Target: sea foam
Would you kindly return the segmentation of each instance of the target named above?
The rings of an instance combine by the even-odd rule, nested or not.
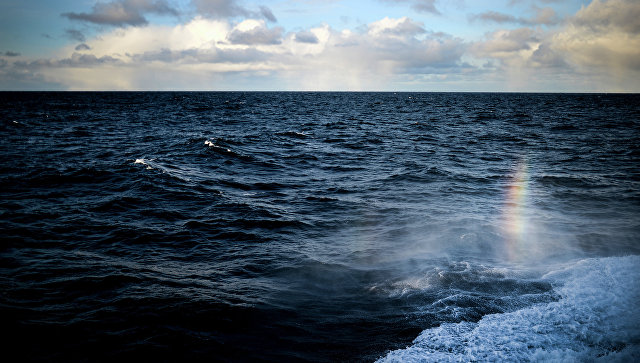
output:
[[[230,153],[232,152],[231,149],[219,146],[208,140],[207,140],[203,143],[206,145],[211,148],[216,149]]]
[[[139,158],[134,161],[134,164],[141,164],[146,166],[146,169],[150,170],[154,168],[147,162],[150,161],[142,158]]]
[[[554,302],[534,305],[514,312],[488,315],[477,322],[448,323],[422,332],[409,347],[389,353],[378,362],[414,362],[423,361],[456,362],[479,361],[608,361],[640,361],[640,256],[627,256],[581,260],[559,270],[548,273],[543,278],[553,284],[560,298]]]

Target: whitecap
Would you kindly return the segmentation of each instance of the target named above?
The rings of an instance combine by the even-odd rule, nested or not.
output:
[[[134,164],[140,164],[145,165],[147,170],[149,170],[153,169],[151,165],[148,164],[148,160],[142,159],[144,158],[139,158],[134,161]]]
[[[231,150],[228,148],[223,147],[219,146],[208,140],[207,140],[203,143],[206,145],[211,148],[213,148],[226,151],[227,152],[231,153]]]
[[[640,355],[640,256],[628,256],[582,260],[545,275],[544,279],[553,284],[560,299],[554,302],[537,304],[514,312],[487,315],[477,322],[449,323],[423,331],[408,348],[389,352],[380,362],[415,362],[432,361],[447,362],[490,361],[563,361],[639,361]]]

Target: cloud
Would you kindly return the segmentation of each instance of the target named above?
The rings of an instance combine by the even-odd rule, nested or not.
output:
[[[394,19],[386,17],[378,21],[371,23],[368,27],[369,33],[373,35],[381,35],[402,37],[407,36],[411,37],[426,32],[421,23],[415,22],[406,16],[398,19]]]
[[[441,38],[433,37],[415,43],[413,47],[396,49],[391,58],[397,62],[399,70],[406,73],[434,73],[439,74],[456,73],[460,71],[461,59],[466,50],[466,46],[460,39],[454,38]]]
[[[517,4],[524,3],[539,2],[552,4],[550,3],[561,3],[567,1],[565,0],[510,0],[508,4],[508,5],[512,6]]]
[[[216,19],[221,19],[237,17],[243,17],[247,18],[256,17],[263,18],[271,22],[277,22],[277,19],[269,8],[265,6],[259,6],[259,11],[252,11],[238,4],[236,0],[192,0],[192,4],[196,9],[197,13],[204,16]]]
[[[195,6],[198,13],[215,18],[226,18],[240,16],[250,16],[250,11],[238,5],[235,0],[192,0],[193,5]]]
[[[76,51],[91,50],[91,47],[84,43],[81,43],[74,48]]]
[[[254,45],[273,45],[281,43],[283,30],[281,27],[278,27],[270,29],[266,27],[263,21],[249,20],[245,20],[234,28],[227,36],[228,41],[233,44]]]
[[[276,18],[270,9],[264,6],[260,6],[260,12],[264,18],[271,22],[277,22],[277,20]]]
[[[62,59],[52,63],[52,66],[57,67],[90,67],[107,64],[112,64],[120,62],[118,59],[111,56],[106,56],[98,57],[92,54],[82,54],[74,52],[69,58]]]
[[[544,88],[558,81],[558,74],[568,74],[572,73],[570,69],[558,69],[562,64],[561,59],[556,58],[553,52],[543,45],[549,34],[538,27],[534,29],[525,27],[514,29],[501,29],[486,34],[483,40],[474,43],[468,51],[475,65],[480,61],[486,62],[479,67],[487,72],[484,76],[486,82],[494,81],[501,85],[502,90],[517,91],[537,91],[539,86]],[[553,87],[558,90],[559,85]]]
[[[513,90],[528,89],[534,84],[549,84],[556,90],[561,85],[570,86],[572,90],[623,91],[638,91],[638,79],[640,79],[640,3],[633,0],[595,0],[587,6],[583,6],[575,15],[564,19],[562,28],[524,27],[512,30],[501,29],[487,34],[483,40],[475,43],[471,46],[469,55],[478,60],[485,59],[494,69],[493,77],[498,77],[501,73]],[[497,13],[485,13],[487,20],[504,23],[525,23],[532,26],[549,19],[555,18],[551,14],[540,11],[536,18],[520,19]]]
[[[11,51],[5,51],[3,55],[9,57],[15,57],[20,56],[20,53]]]
[[[91,55],[73,53],[70,57],[56,60],[54,59],[41,59],[30,61],[18,61],[11,63],[5,63],[3,67],[0,67],[0,89],[20,91],[21,90],[62,90],[67,89],[82,82],[82,79],[90,80],[91,76],[91,70],[119,64],[118,60],[109,56],[98,57]],[[109,72],[113,74],[113,69],[103,68]]]
[[[163,49],[159,51],[147,52],[141,54],[133,55],[132,59],[137,62],[157,62],[179,64],[189,64],[193,65],[202,64],[245,63],[243,64],[265,61],[272,57],[270,54],[252,48],[242,49],[225,49],[213,48],[204,50],[192,48],[178,51],[173,51],[169,49]]]
[[[128,25],[135,26],[147,25],[148,21],[144,16],[145,13],[152,13],[162,15],[169,15],[178,16],[178,11],[169,6],[166,0],[117,0],[106,3],[99,2],[94,5],[91,13],[79,13],[69,12],[61,14],[71,20],[82,21],[101,25],[122,26]]]
[[[87,40],[92,46],[87,50],[82,44],[65,48],[68,56],[58,59],[42,59],[5,66],[16,72],[38,73],[49,82],[62,83],[72,89],[144,89],[150,87],[157,89],[230,89],[264,87],[274,87],[295,90],[365,90],[396,89],[393,83],[422,79],[455,77],[473,68],[460,60],[469,47],[463,40],[440,33],[426,32],[422,24],[407,17],[397,18],[384,18],[369,24],[359,31],[337,30],[325,25],[288,33],[279,27],[269,28],[265,19],[248,19],[234,25],[227,20],[196,17],[185,24],[117,28]]]
[[[65,35],[69,38],[80,42],[84,42],[86,39],[85,35],[80,31],[75,29],[66,29],[65,31]]]
[[[583,68],[587,67],[595,68],[615,74],[627,74],[627,71],[640,71],[640,2],[633,0],[612,0],[606,1],[594,0],[591,4],[581,9],[570,21],[567,27],[553,37],[550,45],[554,51],[564,54],[567,60],[575,66]]]
[[[590,29],[593,32],[603,32],[618,31],[636,35],[640,34],[640,2],[631,0],[611,0],[607,1],[595,0],[585,8],[583,7],[576,15],[572,21],[574,25]]]
[[[318,44],[301,44],[290,51],[297,56],[289,60],[289,66],[286,73],[300,89],[333,89],[342,90],[359,89],[366,90],[385,89],[397,82],[408,82],[420,78],[428,79],[432,77],[454,77],[463,71],[462,58],[467,46],[461,39],[440,34],[426,32],[420,24],[408,18],[387,18],[366,25],[366,32],[337,31],[327,27],[311,30],[319,39]],[[285,41],[283,45],[290,45]],[[402,87],[399,83],[395,87]]]
[[[434,4],[436,0],[413,0],[412,2],[412,6],[416,11],[436,14],[440,14],[440,12],[436,9]]]
[[[568,69],[569,66],[562,55],[550,48],[549,44],[545,43],[541,43],[531,56],[530,61],[531,66],[535,67],[548,68]]]
[[[319,41],[316,35],[311,32],[305,31],[303,32],[299,32],[294,35],[294,37],[295,41],[300,43],[317,44]]]
[[[442,14],[436,9],[435,4],[436,0],[381,0],[388,3],[409,3],[411,6],[411,8],[418,12],[429,13],[438,15]]]
[[[533,17],[528,19],[531,25],[537,25],[541,24],[546,25],[554,25],[558,24],[562,21],[551,7],[547,7],[545,8],[536,8],[536,15]]]
[[[493,11],[489,11],[484,13],[473,15],[469,18],[473,21],[479,20],[488,22],[505,23],[515,23],[519,22],[518,18],[512,15],[507,14]]]
[[[227,34],[234,28],[226,21],[197,17],[184,24],[170,25],[150,25],[146,27],[133,27],[113,29],[87,41],[92,46],[92,53],[98,55],[111,55],[127,61],[126,54],[141,54],[147,52],[155,52],[165,49],[175,50],[198,49],[209,49],[220,43],[227,43]],[[72,53],[72,47],[66,51]]]
[[[539,41],[534,30],[525,27],[512,30],[500,30],[489,33],[484,41],[478,42],[472,47],[474,55],[479,57],[502,58],[513,56],[513,53],[532,49],[531,43],[538,43]]]
[[[70,57],[59,59],[40,59],[28,62],[29,61],[20,61],[13,64],[16,67],[20,69],[26,69],[30,70],[47,68],[86,67],[93,67],[108,64],[116,64],[121,62],[120,60],[111,56],[104,56],[98,57],[92,54],[83,54],[75,52]]]
[[[66,89],[64,84],[49,80],[47,77],[40,73],[14,67],[9,67],[5,65],[0,67],[0,89],[4,90],[21,91],[47,90],[45,91],[58,90],[62,90]],[[0,65],[2,64],[0,59]]]
[[[508,14],[494,11],[490,11],[469,16],[471,21],[476,21],[491,22],[501,24],[510,23],[528,26],[533,25],[553,25],[558,24],[560,20],[553,9],[549,7],[544,8],[536,8],[535,10],[536,14],[530,18],[518,17]]]

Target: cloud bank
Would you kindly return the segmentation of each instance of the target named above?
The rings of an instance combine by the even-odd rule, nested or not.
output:
[[[247,8],[232,0],[194,0],[189,3],[196,15],[177,25],[148,24],[147,14],[178,15],[178,11],[168,1],[138,0],[97,2],[89,13],[65,13],[69,19],[111,26],[93,37],[74,29],[66,29],[66,36],[76,42],[59,51],[59,56],[39,59],[27,59],[14,52],[0,53],[0,86],[11,84],[33,85],[39,82],[44,85],[70,89],[171,89],[204,90],[253,89],[322,90],[493,90],[532,91],[549,89],[573,91],[640,91],[640,3],[632,0],[595,0],[572,15],[561,18],[550,8],[533,8],[531,14],[518,17],[504,13],[490,11],[469,15],[469,21],[498,25],[474,41],[435,31],[413,16],[385,17],[353,28],[338,29],[325,24],[289,30],[275,25],[277,18],[268,7]],[[440,17],[436,1],[384,0],[400,4]]]

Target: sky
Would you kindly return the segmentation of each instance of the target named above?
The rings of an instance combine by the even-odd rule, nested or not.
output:
[[[369,0],[283,0],[261,1],[239,0],[4,0],[0,4],[0,90],[157,90],[360,91],[405,91],[574,92],[640,92],[640,0]]]

